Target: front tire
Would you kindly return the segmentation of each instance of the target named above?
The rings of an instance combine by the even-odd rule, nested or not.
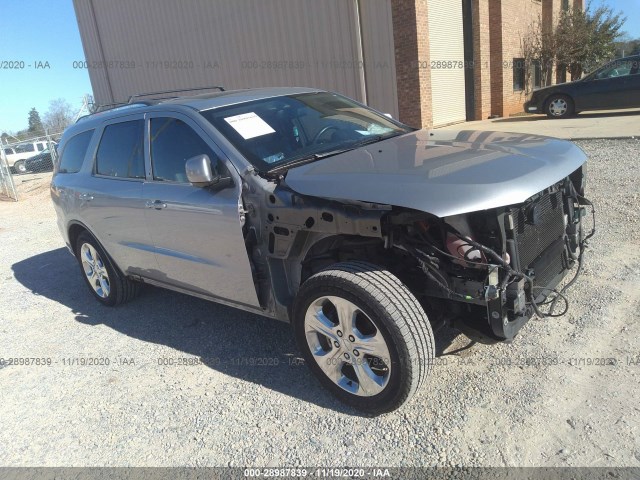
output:
[[[434,357],[434,342],[431,326],[423,309],[411,292],[391,273],[376,265],[360,261],[335,264],[309,278],[301,287],[294,306],[293,321],[296,340],[306,362],[323,385],[345,403],[370,414],[380,414],[397,409],[409,400],[424,382],[430,372]]]
[[[569,96],[558,94],[554,94],[547,100],[545,110],[549,118],[567,118],[573,116],[575,111],[574,101]]]
[[[108,306],[115,306],[129,301],[138,295],[140,287],[138,283],[130,280],[119,271],[98,241],[86,231],[78,236],[75,252],[84,279],[95,298],[101,303]]]

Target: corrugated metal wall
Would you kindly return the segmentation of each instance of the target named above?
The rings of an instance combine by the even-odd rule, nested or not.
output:
[[[396,80],[395,57],[391,0],[360,0],[360,19],[365,66],[366,92],[369,105],[386,113],[392,114],[394,118],[398,118],[398,104]]]
[[[133,93],[222,84],[228,89],[270,86],[307,86],[334,90],[367,103],[394,116],[398,113],[390,0],[236,0],[112,0],[108,1],[74,0],[74,4],[96,101],[102,103],[125,101]]]

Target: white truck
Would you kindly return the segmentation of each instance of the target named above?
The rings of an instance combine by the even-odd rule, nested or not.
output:
[[[4,147],[4,152],[6,156],[8,165],[12,172],[13,173],[26,173],[25,160],[38,154],[47,148],[47,140],[40,140],[38,141],[30,141],[10,146]]]

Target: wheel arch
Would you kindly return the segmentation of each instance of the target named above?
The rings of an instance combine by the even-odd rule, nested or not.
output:
[[[86,225],[78,221],[73,221],[68,224],[67,232],[69,244],[71,248],[75,254],[75,251],[77,240],[81,233],[87,232],[95,238],[96,238]]]
[[[297,287],[299,289],[303,282],[314,274],[332,264],[347,261],[356,261],[358,260],[376,263],[374,259],[367,255],[367,250],[373,248],[379,248],[384,246],[384,240],[381,238],[347,234],[332,234],[315,238],[308,246],[300,258],[300,264],[301,268],[300,277]]]
[[[90,228],[83,223],[77,220],[74,220],[70,222],[68,229],[69,243],[74,254],[75,255],[77,241],[80,235],[85,232],[93,238],[108,255],[108,261],[111,262],[118,271],[122,272],[119,265],[115,261],[105,247],[103,242],[92,232]]]
[[[563,96],[568,98],[573,104],[575,108],[575,101],[574,96],[568,91],[564,90],[560,90],[558,91],[553,92],[546,96],[543,102],[543,106],[545,113],[548,106],[551,98],[555,96]]]

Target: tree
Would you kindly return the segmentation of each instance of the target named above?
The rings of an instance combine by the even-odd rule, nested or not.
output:
[[[553,29],[548,28],[544,28],[542,20],[540,17],[530,26],[530,30],[527,36],[521,39],[521,48],[525,63],[527,80],[525,83],[525,89],[527,93],[532,85],[532,77],[535,70],[535,65],[539,65],[542,83],[542,86],[546,86],[550,83],[553,66],[555,62],[556,50],[556,43]]]
[[[640,38],[631,39],[629,35],[624,35],[626,36],[615,43],[615,54],[616,58],[640,54]]]
[[[50,134],[58,133],[62,131],[73,122],[74,116],[71,105],[64,99],[60,98],[51,101],[49,105],[49,109],[44,116],[44,125]]]
[[[43,125],[38,112],[34,107],[29,111],[28,120],[28,132],[34,136],[41,135],[44,133]]]
[[[557,26],[555,30],[556,56],[556,62],[561,65],[566,65],[567,71],[571,74],[573,79],[580,78],[584,71],[589,71],[615,55],[615,40],[620,36],[622,27],[627,19],[619,13],[615,13],[612,8],[602,5],[594,9],[591,1],[584,10],[576,8],[562,12]]]

